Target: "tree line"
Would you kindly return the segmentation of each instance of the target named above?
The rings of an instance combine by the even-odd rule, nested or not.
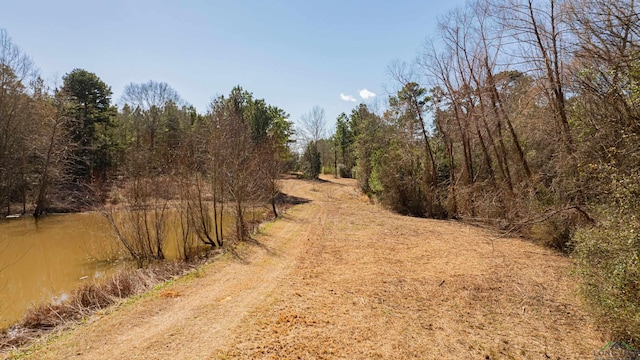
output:
[[[425,43],[414,62],[393,64],[388,71],[399,86],[381,113],[364,104],[337,118],[335,134],[326,140],[322,131],[323,110],[315,107],[304,120],[309,133],[302,156],[302,169],[312,178],[332,167],[336,175],[356,178],[362,190],[391,209],[407,215],[490,223],[508,232],[517,232],[574,257],[584,296],[599,321],[615,339],[638,343],[640,336],[640,122],[640,13],[634,0],[475,0],[439,19],[437,36]],[[121,110],[111,104],[111,90],[94,74],[78,68],[65,76],[60,87],[51,89],[39,78],[30,59],[0,29],[0,207],[9,215],[15,206],[38,215],[57,207],[79,209],[107,200],[121,203],[128,211],[108,214],[122,242],[137,259],[161,258],[167,213],[178,207],[184,244],[197,241],[219,247],[224,240],[219,218],[233,210],[238,238],[247,236],[243,206],[257,200],[272,202],[276,214],[277,172],[291,155],[287,146],[293,131],[285,113],[238,87],[214,100],[206,114],[198,114],[165,83],[130,84],[125,91]],[[113,192],[114,179],[125,185]]]
[[[426,42],[415,62],[391,64],[389,72],[400,89],[389,97],[384,113],[376,113],[363,103],[348,114],[341,114],[336,121],[336,130],[331,140],[335,171],[342,177],[356,177],[362,190],[397,212],[414,216],[488,222],[504,230],[519,233],[575,257],[583,294],[605,329],[617,339],[634,342],[640,340],[640,201],[640,28],[639,9],[633,0],[600,1],[518,0],[476,0],[439,19],[437,37]]]
[[[292,141],[293,127],[286,112],[238,86],[227,95],[215,97],[205,114],[200,114],[166,83],[153,81],[139,84],[131,83],[125,87],[119,108],[112,103],[112,90],[95,74],[83,69],[75,69],[63,76],[61,85],[49,88],[38,74],[32,61],[11,40],[5,30],[0,30],[0,207],[5,215],[32,212],[35,217],[54,212],[101,209],[114,228],[116,235],[129,254],[141,265],[151,260],[164,258],[164,248],[172,218],[177,218],[180,236],[179,247],[185,260],[191,256],[195,245],[203,243],[217,248],[224,244],[223,217],[232,215],[235,226],[233,239],[245,240],[249,235],[247,212],[249,205],[270,203],[273,215],[278,216],[277,205],[279,190],[277,180],[291,156],[288,144]]]

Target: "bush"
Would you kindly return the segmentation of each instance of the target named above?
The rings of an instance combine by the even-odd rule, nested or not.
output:
[[[627,342],[636,346],[640,346],[640,187],[640,174],[634,173],[622,174],[611,167],[600,173],[603,186],[607,190],[602,197],[603,203],[600,208],[601,221],[596,226],[579,230],[573,238],[575,246],[574,255],[578,272],[582,278],[581,290],[599,323],[615,340]]]
[[[337,170],[338,172],[339,177],[344,178],[352,178],[352,174],[351,169],[347,168],[344,164],[338,164]]]
[[[387,207],[401,214],[422,217],[430,215],[430,207],[423,179],[424,175],[424,166],[419,152],[405,152],[395,144],[384,152],[380,151],[375,154],[371,167],[371,173],[369,186],[378,191],[381,202]]]
[[[584,215],[574,210],[567,210],[556,214],[545,221],[540,223],[536,223],[529,226],[525,226],[521,231],[526,237],[535,243],[551,249],[557,250],[565,254],[570,254],[574,249],[574,244],[572,237],[576,230],[587,225],[589,220],[585,219]]]
[[[331,166],[323,166],[322,169],[322,174],[327,175],[334,175],[335,173],[335,171],[333,167]]]
[[[316,142],[310,142],[306,147],[303,156],[303,161],[302,168],[306,177],[310,179],[317,179],[319,175],[322,168],[321,163],[321,155],[318,149]]]
[[[573,254],[575,259],[578,272],[582,278],[581,290],[601,326],[607,332],[617,341],[625,341],[636,346],[640,345],[640,226],[636,217],[628,216],[623,218],[612,217],[592,228],[578,230],[574,236],[575,249]]]

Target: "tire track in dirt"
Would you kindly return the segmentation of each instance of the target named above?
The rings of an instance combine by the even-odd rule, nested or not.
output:
[[[270,224],[256,238],[265,248],[247,245],[239,251],[246,262],[228,259],[209,265],[200,278],[176,283],[166,290],[179,295],[174,298],[150,296],[77,328],[31,355],[37,359],[207,359],[273,359],[288,358],[311,359],[464,359],[576,359],[592,357],[592,351],[602,344],[577,296],[569,259],[519,239],[497,239],[491,232],[454,222],[402,217],[370,204],[365,197],[357,192],[353,180],[333,180],[321,184],[289,179],[283,183],[288,194],[314,201],[292,208],[284,218]]]
[[[217,262],[205,268],[201,277],[191,281],[177,283],[166,291],[171,297],[155,296],[139,300],[134,304],[117,310],[111,314],[94,320],[91,324],[79,327],[65,335],[48,347],[30,355],[32,359],[165,359],[169,358],[184,359],[206,359],[228,339],[227,333],[245,318],[249,310],[264,302],[270,293],[293,268],[296,258],[302,249],[298,243],[307,238],[316,237],[320,228],[317,205],[311,203],[291,208],[284,218],[267,225],[263,234],[256,237],[262,246],[246,245],[238,251],[242,261],[232,258]],[[314,219],[311,223],[305,219]]]
[[[519,239],[496,239],[493,233],[459,223],[403,217],[369,204],[363,197],[334,184],[326,188],[318,187],[327,194],[318,201],[327,212],[322,218],[323,234],[319,240],[308,243],[286,287],[276,289],[271,301],[254,310],[249,322],[243,322],[230,333],[230,341],[217,358],[265,359],[411,359],[587,359],[602,344],[577,296],[569,259]],[[354,183],[339,179],[342,185]]]

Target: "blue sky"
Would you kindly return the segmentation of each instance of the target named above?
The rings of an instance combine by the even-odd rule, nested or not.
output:
[[[217,1],[195,0],[175,1],[139,0],[85,1],[59,0],[51,1],[1,0],[0,28],[5,28],[15,43],[34,60],[44,79],[52,83],[75,68],[82,68],[95,73],[113,89],[113,101],[118,102],[124,87],[131,82],[139,83],[151,80],[167,82],[188,102],[204,114],[211,99],[217,95],[226,94],[238,83],[257,97],[286,110],[294,121],[316,105],[325,109],[329,128],[341,112],[348,112],[361,101],[360,91],[366,89],[378,96],[368,98],[366,102],[388,97],[385,89],[393,88],[393,82],[387,74],[387,66],[395,59],[410,61],[417,55],[425,39],[435,31],[437,17],[463,4],[464,0],[436,1],[332,1]]]

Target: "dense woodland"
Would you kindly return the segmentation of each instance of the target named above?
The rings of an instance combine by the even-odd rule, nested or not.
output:
[[[398,88],[382,109],[364,104],[337,118],[334,136],[323,136],[323,110],[316,107],[303,119],[307,132],[300,156],[288,146],[294,131],[286,113],[238,87],[214,100],[205,114],[199,114],[165,83],[129,84],[118,109],[112,104],[110,88],[93,73],[78,68],[65,75],[61,86],[49,89],[38,76],[31,61],[11,41],[6,32],[0,32],[0,202],[4,213],[32,211],[37,216],[51,210],[95,208],[103,203],[120,204],[126,216],[105,210],[121,241],[136,260],[162,259],[163,220],[169,208],[179,208],[187,259],[187,244],[198,241],[221,247],[225,237],[218,225],[227,205],[233,208],[238,239],[247,237],[243,208],[249,202],[271,202],[276,215],[277,178],[294,157],[307,175],[315,179],[322,170],[357,179],[362,191],[395,211],[415,216],[489,223],[508,233],[519,234],[574,257],[584,296],[603,328],[617,338],[637,343],[640,338],[640,17],[635,1],[479,0],[448,13],[438,24],[438,37],[426,42],[415,62],[391,64],[389,72]],[[144,223],[153,231],[136,231]]]

